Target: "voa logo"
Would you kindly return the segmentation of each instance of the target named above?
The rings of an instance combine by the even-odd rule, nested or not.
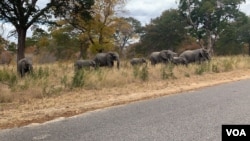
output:
[[[237,129],[226,129],[227,135],[230,136],[246,136],[246,133],[244,129],[239,129],[241,130]]]

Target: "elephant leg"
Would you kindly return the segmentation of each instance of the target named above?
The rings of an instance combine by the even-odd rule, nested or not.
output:
[[[20,73],[21,77],[23,77],[25,73],[25,72],[24,68],[21,68],[21,72]]]

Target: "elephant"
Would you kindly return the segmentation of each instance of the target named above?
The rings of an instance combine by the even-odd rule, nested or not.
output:
[[[96,64],[94,60],[77,60],[74,65],[75,69],[75,70],[79,70],[83,68],[90,68],[91,67],[96,68]]]
[[[176,65],[182,64],[182,65],[186,64],[185,61],[185,59],[181,57],[175,57],[177,56],[173,57],[172,61],[171,62]]]
[[[193,63],[201,63],[202,61],[206,61],[211,59],[210,55],[207,49],[201,48],[199,49],[191,50],[187,50],[183,52],[178,56],[183,59],[184,63],[184,64],[188,65],[187,64],[195,62]]]
[[[119,54],[116,52],[108,52],[106,53],[100,53],[96,54],[96,55],[93,60],[96,62],[96,66],[99,67],[107,66],[109,67],[113,67],[114,65],[114,61],[117,61],[117,69],[119,69],[120,65]]]
[[[23,76],[27,73],[29,73],[33,71],[33,67],[32,62],[31,60],[27,58],[24,58],[19,60],[17,65],[18,69],[18,73],[19,72],[21,77],[25,77]]]
[[[147,64],[147,63],[146,59],[142,58],[132,58],[130,61],[130,63],[132,66],[144,64],[144,63]]]
[[[158,63],[165,63],[165,64],[172,61],[173,57],[177,57],[177,53],[174,52],[170,50],[163,50],[159,52],[152,52],[149,57],[150,61],[151,61],[151,65],[154,65]]]

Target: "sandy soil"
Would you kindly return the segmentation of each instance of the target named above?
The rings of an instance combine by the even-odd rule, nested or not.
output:
[[[10,128],[24,126],[33,123],[40,123],[61,117],[67,117],[98,109],[99,109],[116,105],[126,104],[131,102],[148,99],[154,98],[171,94],[176,94],[181,92],[193,90],[201,88],[239,80],[246,79],[250,78],[250,70],[240,70],[236,71],[213,74],[205,74],[201,76],[194,76],[182,78],[181,79],[165,80],[155,83],[146,82],[144,83],[127,85],[121,88],[117,88],[96,90],[86,90],[82,89],[77,91],[71,92],[66,92],[60,96],[50,98],[42,99],[33,99],[21,105],[17,103],[5,104],[0,105],[0,129]]]

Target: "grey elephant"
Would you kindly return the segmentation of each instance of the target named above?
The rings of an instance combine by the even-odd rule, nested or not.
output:
[[[96,54],[96,55],[93,60],[96,62],[96,66],[99,67],[107,66],[109,67],[113,67],[114,65],[114,61],[117,61],[117,66],[118,70],[120,66],[119,54],[116,52],[108,52],[106,53],[100,53]]]
[[[79,70],[83,68],[90,68],[91,67],[96,68],[96,64],[94,60],[77,60],[74,64],[75,70]]]
[[[17,65],[18,69],[18,71],[21,77],[25,76],[26,73],[29,73],[33,71],[33,67],[32,62],[31,60],[27,58],[24,58],[19,60]]]
[[[175,57],[177,56],[173,57],[172,61],[171,62],[176,65],[178,65],[182,64],[182,65],[186,64],[186,63],[185,59],[181,57]]]
[[[178,56],[177,53],[174,52],[170,50],[163,50],[159,52],[152,52],[149,57],[150,61],[151,61],[151,65],[154,65],[158,63],[167,63],[172,61],[173,57],[177,57]]]
[[[178,56],[183,59],[185,64],[194,63],[194,62],[197,63],[201,63],[202,61],[206,61],[211,59],[210,55],[207,49],[202,48],[198,49],[192,50],[187,50],[183,52]]]
[[[147,62],[145,58],[133,58],[130,60],[130,64],[133,66],[138,65],[147,64]]]

